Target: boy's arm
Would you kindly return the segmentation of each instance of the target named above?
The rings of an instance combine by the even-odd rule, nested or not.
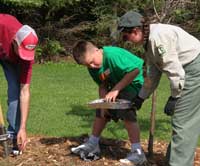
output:
[[[105,97],[108,92],[107,88],[106,83],[102,83],[101,85],[100,83],[99,90],[99,98],[105,98]],[[101,116],[104,117],[104,112],[108,110],[104,109],[101,109]]]
[[[106,89],[106,85],[107,84],[103,83],[99,86],[99,98],[104,98],[108,92],[107,87]]]
[[[116,84],[110,92],[106,94],[105,99],[110,102],[113,101],[117,100],[116,99],[116,98],[121,90],[131,83],[139,73],[139,69],[136,69],[128,73],[123,77],[121,81]]]

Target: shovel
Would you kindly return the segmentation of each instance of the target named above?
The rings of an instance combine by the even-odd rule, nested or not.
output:
[[[4,124],[4,120],[2,110],[1,103],[0,106],[0,142],[2,143],[4,151],[3,156],[5,158],[9,155],[8,140],[7,142],[8,138],[8,134],[6,134],[6,129]]]

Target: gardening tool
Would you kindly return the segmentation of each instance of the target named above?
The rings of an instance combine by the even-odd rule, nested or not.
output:
[[[7,157],[9,155],[8,140],[8,134],[6,134],[6,129],[4,124],[4,120],[2,110],[1,103],[0,106],[0,142],[2,143],[4,151],[3,157]]]
[[[130,109],[131,107],[132,106],[130,101],[123,99],[116,99],[116,101],[112,102],[108,102],[104,99],[96,99],[98,100],[94,100],[88,103],[89,106],[96,109]]]
[[[156,105],[156,91],[154,91],[152,97],[152,106],[151,110],[150,123],[149,135],[148,148],[148,156],[152,158],[153,156],[153,145],[154,137],[155,121]]]

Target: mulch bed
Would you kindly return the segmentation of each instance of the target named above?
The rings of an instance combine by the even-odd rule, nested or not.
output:
[[[129,141],[123,141],[119,140],[107,139],[102,138],[100,144],[102,155],[100,160],[89,162],[82,161],[79,157],[71,154],[70,149],[71,147],[76,146],[83,142],[88,136],[83,136],[79,138],[65,138],[61,137],[57,138],[53,137],[43,137],[39,136],[37,137],[31,137],[26,149],[22,155],[16,157],[10,156],[6,158],[2,158],[2,147],[0,147],[0,166],[120,166],[119,159],[125,157],[130,150],[130,145]],[[153,158],[148,157],[149,166],[164,166],[165,155],[167,147],[167,142],[162,142],[154,141],[154,153]],[[197,148],[195,158],[194,166],[200,166],[200,148]],[[142,145],[146,154],[147,152],[148,141],[142,141]]]

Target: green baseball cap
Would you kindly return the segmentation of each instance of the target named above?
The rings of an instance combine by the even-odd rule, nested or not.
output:
[[[143,17],[142,15],[136,12],[132,11],[129,11],[122,16],[120,18],[118,25],[118,30],[123,31],[124,28],[129,28],[142,26],[141,20],[142,22]]]

